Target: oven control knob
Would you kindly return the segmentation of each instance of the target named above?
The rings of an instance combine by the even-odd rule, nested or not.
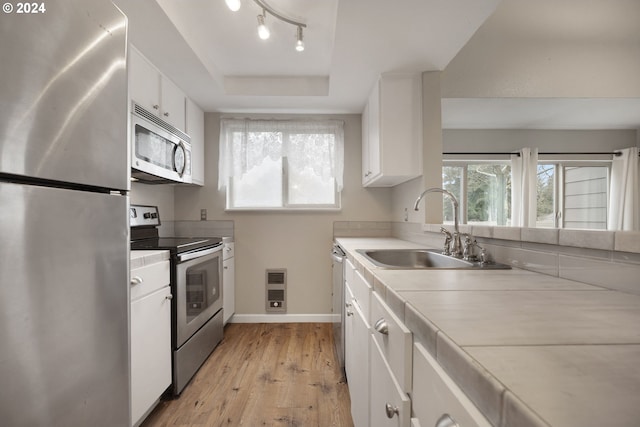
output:
[[[272,303],[273,307],[278,307],[279,305],[279,303],[278,302],[274,302]]]
[[[147,219],[151,218],[151,213],[147,212],[146,211],[143,215],[144,220],[145,219]]]

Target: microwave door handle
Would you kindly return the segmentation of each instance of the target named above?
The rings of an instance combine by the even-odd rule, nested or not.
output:
[[[223,246],[217,246],[217,247],[205,250],[192,252],[183,254],[178,256],[179,261],[183,262],[186,261],[197,258],[212,254],[218,251],[221,251],[222,247]]]

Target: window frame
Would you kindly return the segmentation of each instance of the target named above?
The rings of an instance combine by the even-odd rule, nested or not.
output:
[[[605,229],[589,228],[583,228],[590,230],[607,230],[606,226],[610,213],[609,201],[611,188],[611,175],[612,161],[603,159],[590,161],[588,160],[574,160],[562,159],[564,160],[538,159],[538,165],[554,165],[554,228],[561,229],[565,229],[565,189],[566,185],[565,176],[565,167],[604,167],[607,169],[606,182],[606,197],[607,203],[606,210]],[[549,227],[539,227],[536,220],[536,228],[551,228]]]
[[[227,184],[225,187],[225,211],[278,211],[282,212],[307,211],[340,211],[342,208],[341,201],[342,191],[338,190],[338,180],[333,176],[333,191],[335,204],[308,204],[290,203],[289,196],[290,179],[289,168],[290,170],[288,155],[280,155],[281,165],[280,181],[282,196],[282,206],[249,206],[237,207],[234,203],[234,177],[229,175]],[[283,128],[276,131],[282,134],[282,151],[287,154],[290,142],[290,136],[293,134],[307,134],[311,135],[322,134],[331,134],[327,132],[320,133],[304,132],[303,130],[295,131]],[[288,128],[297,122],[301,124],[312,122],[311,120],[286,120]],[[333,133],[335,140],[335,149],[339,150],[338,133]],[[344,122],[336,120],[322,120],[317,123],[338,122],[342,127]],[[255,124],[263,120],[249,120]],[[267,130],[268,125],[263,132],[270,132],[273,130]],[[250,132],[261,132],[258,130],[253,130]],[[279,120],[273,120],[272,123]]]

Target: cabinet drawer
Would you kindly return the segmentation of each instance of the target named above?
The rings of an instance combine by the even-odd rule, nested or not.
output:
[[[412,384],[412,333],[390,309],[380,297],[377,292],[373,292],[371,302],[371,321],[372,333],[400,386],[404,392],[410,393]]]
[[[435,426],[439,419],[447,415],[461,427],[491,427],[491,425],[480,412],[421,344],[415,343],[413,351],[413,404],[414,416],[419,419],[420,425],[425,426]]]
[[[355,271],[353,280],[349,283],[355,299],[368,323],[371,322],[370,300],[372,291],[372,286],[370,285],[359,271]]]
[[[411,415],[411,402],[407,394],[405,394],[395,379],[388,364],[384,358],[382,350],[375,339],[370,338],[371,366],[371,390],[370,413],[370,427],[409,427]]]
[[[230,258],[234,257],[235,247],[233,242],[228,242],[230,243],[224,243],[223,246],[223,260],[226,260]]]
[[[131,290],[130,297],[132,301],[170,284],[170,264],[168,260],[131,270]]]

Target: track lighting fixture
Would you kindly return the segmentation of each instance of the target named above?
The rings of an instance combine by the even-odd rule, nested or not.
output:
[[[288,18],[280,14],[262,0],[253,0],[258,6],[262,8],[262,14],[257,16],[258,24],[258,34],[261,40],[267,40],[270,36],[270,32],[265,23],[266,15],[268,13],[274,17],[282,21],[297,27],[296,32],[296,40],[295,47],[296,51],[300,52],[304,51],[305,48],[303,40],[303,28],[306,28],[306,24]],[[226,3],[230,10],[234,11],[234,12],[239,10],[241,5],[241,0],[225,0]]]

